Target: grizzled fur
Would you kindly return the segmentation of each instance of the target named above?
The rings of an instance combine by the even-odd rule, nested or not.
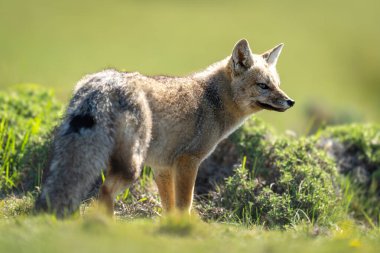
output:
[[[107,171],[106,179],[101,190],[100,199],[112,213],[113,200],[117,193],[129,186],[139,175],[143,164],[152,166],[164,210],[169,211],[175,208],[189,212],[191,207],[195,179],[199,165],[214,149],[217,144],[242,124],[248,116],[263,109],[285,111],[295,103],[279,87],[279,80],[275,67],[277,60],[282,48],[282,44],[261,55],[252,54],[246,40],[241,40],[235,45],[232,55],[201,72],[186,77],[146,76],[136,73],[125,73],[110,69],[86,76],[78,83],[62,123],[56,131],[53,147],[53,154],[48,175],[36,204],[36,209],[53,212],[59,217],[63,217],[75,211],[103,169]]]

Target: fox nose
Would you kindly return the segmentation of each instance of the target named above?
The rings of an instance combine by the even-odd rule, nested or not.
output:
[[[289,106],[292,107],[295,103],[295,101],[291,99],[289,99],[286,101]]]

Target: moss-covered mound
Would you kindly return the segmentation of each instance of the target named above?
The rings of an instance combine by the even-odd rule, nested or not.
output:
[[[332,127],[328,128],[320,132],[315,136],[318,138],[318,145],[326,151],[334,160],[337,166],[339,172],[343,178],[343,183],[342,188],[345,188],[348,210],[352,216],[358,219],[363,220],[371,224],[379,223],[380,213],[380,125],[363,125],[353,124],[351,125]]]
[[[235,135],[231,137],[237,143],[237,147],[247,158],[240,167],[236,168],[234,174],[226,179],[225,183],[215,192],[211,193],[212,199],[209,204],[206,214],[215,219],[230,219],[247,223],[254,223],[280,227],[304,220],[325,223],[332,215],[337,197],[336,170],[333,162],[324,152],[317,148],[313,139],[295,139],[284,137],[275,139],[261,121],[254,120]]]
[[[262,121],[252,118],[244,127],[229,138],[230,150],[235,150],[235,156],[245,156],[246,160],[232,172],[223,183],[219,183],[219,187],[208,193],[208,202],[201,198],[201,209],[204,216],[212,219],[233,220],[246,223],[265,224],[269,226],[285,226],[302,220],[315,222],[319,224],[327,224],[340,217],[350,215],[360,220],[373,225],[378,223],[380,204],[379,176],[380,166],[379,152],[380,129],[377,125],[353,125],[334,127],[319,131],[316,135],[302,138],[295,138],[291,136],[277,137]],[[210,158],[224,155],[216,153]]]

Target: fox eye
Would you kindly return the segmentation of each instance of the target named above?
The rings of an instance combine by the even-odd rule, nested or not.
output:
[[[264,83],[257,83],[258,86],[262,89],[269,89],[268,85]]]

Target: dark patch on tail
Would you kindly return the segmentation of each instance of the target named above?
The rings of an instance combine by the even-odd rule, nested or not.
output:
[[[67,134],[73,132],[77,133],[82,129],[88,129],[92,128],[95,124],[96,123],[94,118],[92,115],[88,114],[84,114],[82,115],[77,115],[71,118],[70,123],[70,127],[67,133]]]

